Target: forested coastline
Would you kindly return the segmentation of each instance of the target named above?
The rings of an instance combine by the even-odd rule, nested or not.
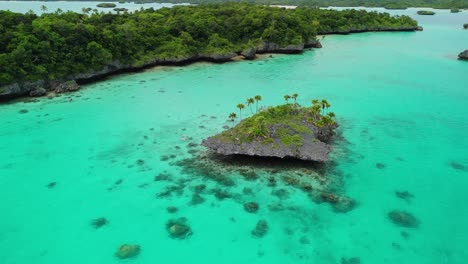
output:
[[[277,5],[292,5],[297,6],[320,7],[327,7],[331,6],[344,7],[382,7],[390,9],[403,9],[413,7],[427,7],[444,9],[459,8],[468,8],[468,1],[464,0],[243,0],[186,0],[166,0],[162,1],[144,0],[137,0],[136,3],[164,2],[171,3],[188,3],[197,4],[216,3],[239,2],[247,2],[256,4]]]
[[[32,13],[22,14],[5,11],[0,11],[0,100],[26,94],[39,87],[48,89],[53,82],[65,82],[69,80],[83,80],[95,78],[106,74],[160,64],[182,63],[197,60],[225,61],[240,53],[247,57],[258,52],[272,52],[295,53],[300,52],[304,47],[317,45],[315,38],[317,34],[375,31],[417,30],[417,22],[406,16],[393,17],[388,14],[353,10],[340,11],[311,8],[284,9],[246,4],[211,4],[196,6],[181,6],[156,10],[151,9],[130,13],[113,14],[96,12],[92,13],[56,12],[38,16]]]
[[[131,0],[127,1],[117,0],[109,0],[105,2],[118,2],[122,3],[127,2],[133,2],[138,4],[149,3],[186,3],[199,4],[216,3],[241,2],[254,4],[277,5],[289,5],[315,7],[327,7],[331,6],[342,7],[382,7],[390,9],[404,9],[412,7],[426,7],[444,9],[460,8],[461,9],[468,9],[468,0]],[[101,0],[72,0],[70,1],[95,2],[101,2]],[[61,1],[59,0],[47,0],[50,1]],[[23,0],[27,2],[31,0]]]

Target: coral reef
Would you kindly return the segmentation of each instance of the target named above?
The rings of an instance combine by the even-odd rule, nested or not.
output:
[[[136,257],[140,252],[140,246],[138,245],[128,244],[124,244],[120,246],[115,254],[117,258],[122,259],[126,259]]]
[[[91,221],[91,225],[95,228],[97,229],[98,228],[102,227],[107,224],[108,224],[108,220],[106,218],[102,217],[99,217],[101,218],[94,219]]]
[[[255,237],[260,238],[266,235],[269,229],[267,222],[264,220],[259,220],[256,225],[254,229],[251,232],[251,234]]]
[[[394,210],[388,213],[388,215],[389,219],[396,225],[403,227],[410,228],[415,228],[419,226],[420,225],[420,221],[414,216],[410,213],[405,211],[398,210]]]
[[[166,224],[166,228],[171,238],[180,239],[184,239],[192,235],[193,233],[190,226],[187,224],[187,220],[184,216],[180,218],[174,219],[169,220]]]
[[[258,203],[254,202],[247,202],[249,203],[245,203],[244,206],[245,211],[246,211],[250,213],[256,213],[259,209],[259,207]]]

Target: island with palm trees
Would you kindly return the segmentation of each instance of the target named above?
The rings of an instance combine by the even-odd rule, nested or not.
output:
[[[222,155],[244,155],[266,157],[291,158],[303,160],[323,162],[327,161],[331,149],[330,142],[338,126],[335,120],[335,113],[328,111],[330,105],[327,100],[312,100],[310,106],[302,106],[297,103],[298,93],[283,96],[286,103],[278,106],[263,108],[258,108],[258,103],[263,98],[259,95],[246,99],[246,106],[242,103],[236,104],[239,111],[239,123],[227,130],[203,140],[202,145],[215,152]],[[241,119],[247,105],[252,115],[243,119]],[[238,116],[233,111],[228,117],[230,121],[235,122]],[[252,108],[255,104],[255,114]]]

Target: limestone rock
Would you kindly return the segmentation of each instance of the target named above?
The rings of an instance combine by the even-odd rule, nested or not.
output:
[[[38,97],[46,95],[47,92],[45,88],[40,87],[35,89],[31,91],[30,91],[29,95],[33,97]]]
[[[464,50],[466,51],[461,52],[458,56],[459,59],[462,60],[468,60],[468,50]]]

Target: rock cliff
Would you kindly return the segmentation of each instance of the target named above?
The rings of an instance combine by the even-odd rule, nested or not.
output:
[[[324,162],[328,160],[328,156],[332,147],[328,144],[334,134],[334,129],[338,126],[333,119],[334,114],[324,115],[320,115],[322,107],[301,107],[297,104],[287,104],[269,108],[243,120],[234,127],[218,134],[203,140],[202,145],[215,152],[222,155],[232,155],[236,154],[265,157],[289,158],[293,158],[302,160]]]

